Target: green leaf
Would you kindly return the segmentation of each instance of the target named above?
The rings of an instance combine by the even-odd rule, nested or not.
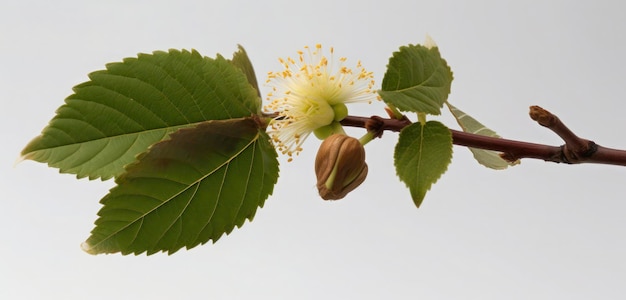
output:
[[[415,205],[419,208],[424,198],[426,193],[447,169],[452,157],[452,138],[450,130],[444,125],[436,121],[427,121],[424,126],[419,123],[414,123],[404,128],[399,135],[399,140],[395,148],[394,158],[394,162],[398,176],[409,188]]]
[[[390,59],[382,83],[382,89],[378,92],[385,102],[394,106],[403,111],[420,112],[429,114],[438,115],[450,92],[453,76],[450,68],[445,60],[441,58],[438,48],[434,47],[429,48],[419,45],[402,46],[399,51],[394,53]]]
[[[238,45],[238,51],[234,53],[231,61],[233,65],[234,65],[243,72],[246,77],[248,81],[255,89],[259,98],[259,109],[261,106],[261,96],[260,91],[258,86],[258,82],[251,62],[244,48],[240,45]]]
[[[446,103],[449,109],[463,130],[465,132],[487,136],[500,138],[500,136],[496,134],[496,132],[488,128],[469,115],[447,102]],[[513,162],[509,162],[501,158],[499,152],[495,151],[468,147],[473,154],[474,158],[481,164],[486,167],[499,170],[502,169],[519,164],[519,160]]]
[[[167,52],[158,51],[151,54],[139,54],[137,58],[128,58],[119,63],[107,64],[106,69],[89,74],[90,81],[74,87],[74,94],[67,98],[47,127],[43,129],[42,134],[31,141],[22,152],[22,158],[47,163],[52,167],[59,168],[62,173],[74,173],[79,178],[86,177],[107,179],[118,176],[123,172],[123,166],[134,161],[136,155],[146,150],[148,146],[165,138],[171,133],[181,128],[193,126],[203,121],[245,117],[257,113],[260,109],[257,93],[250,85],[242,72],[221,56],[214,59],[203,57],[197,52],[171,50]]]
[[[183,247],[191,248],[210,240],[217,241],[224,233],[229,234],[236,226],[241,227],[246,219],[252,220],[257,208],[263,206],[265,200],[272,192],[278,177],[278,164],[276,152],[263,128],[259,128],[258,120],[250,118],[216,121],[207,121],[193,128],[182,129],[171,135],[171,139],[154,144],[148,151],[139,156],[138,161],[126,167],[127,172],[116,179],[117,185],[100,201],[103,205],[91,235],[83,245],[83,249],[91,254],[120,252],[124,254],[145,252],[149,255],[159,251],[167,251],[170,255]]]

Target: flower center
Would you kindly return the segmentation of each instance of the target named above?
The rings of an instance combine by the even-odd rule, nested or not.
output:
[[[307,97],[303,97],[299,102],[295,103],[290,107],[285,109],[282,114],[290,118],[294,123],[299,121],[307,123],[307,127],[313,130],[331,123],[334,119],[335,114],[333,108],[325,101],[318,99]]]

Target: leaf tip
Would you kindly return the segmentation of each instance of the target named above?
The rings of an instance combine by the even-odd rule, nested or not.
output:
[[[91,255],[96,255],[97,253],[93,247],[87,242],[82,242],[80,246],[83,251]]]
[[[13,164],[13,168],[14,168],[20,163],[28,159],[29,159],[28,155],[22,155],[15,159],[15,160]]]
[[[416,188],[410,188],[410,191],[411,197],[417,209],[418,208],[419,209],[425,198],[427,192],[430,188],[430,187],[426,189]]]
[[[419,209],[423,201],[423,197],[421,198],[413,198],[414,203],[417,209]]]
[[[427,34],[425,38],[424,45],[427,49],[436,48],[438,47],[434,40],[431,36]]]

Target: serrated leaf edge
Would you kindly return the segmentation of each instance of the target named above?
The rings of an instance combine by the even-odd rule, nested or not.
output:
[[[162,206],[170,201],[177,196],[186,191],[193,186],[197,186],[200,182],[229,163],[252,145],[255,145],[258,141],[260,134],[258,131],[254,138],[239,151],[223,163],[194,182],[184,189],[169,198],[142,215],[132,222],[130,222],[116,231],[112,233],[107,237],[100,240],[97,244],[93,245],[88,244],[85,240],[81,245],[82,250],[90,254],[96,254],[101,253],[92,250],[98,246],[98,245],[112,237],[118,234],[125,229],[139,221],[143,222],[144,218],[151,213]],[[126,168],[140,162],[136,161],[134,163],[127,166]],[[178,218],[175,218],[171,225],[173,225]],[[164,141],[160,141],[159,143],[166,142]],[[182,210],[184,213],[185,209]]]

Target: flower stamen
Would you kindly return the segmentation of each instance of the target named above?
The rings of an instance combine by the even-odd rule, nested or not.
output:
[[[279,151],[291,157],[298,154],[302,151],[301,145],[311,132],[339,121],[343,114],[335,118],[336,105],[344,106],[348,103],[363,102],[371,103],[373,99],[377,99],[372,72],[368,72],[362,66],[361,61],[357,61],[355,70],[344,65],[348,60],[344,57],[340,57],[335,67],[334,60],[334,48],[330,47],[330,58],[324,56],[321,44],[316,44],[314,48],[306,46],[303,51],[297,51],[297,60],[290,57],[278,59],[284,70],[277,72],[268,72],[266,83],[271,86],[271,91],[267,95],[266,99],[269,103],[263,110],[278,112],[278,117],[272,121],[270,134]]]

